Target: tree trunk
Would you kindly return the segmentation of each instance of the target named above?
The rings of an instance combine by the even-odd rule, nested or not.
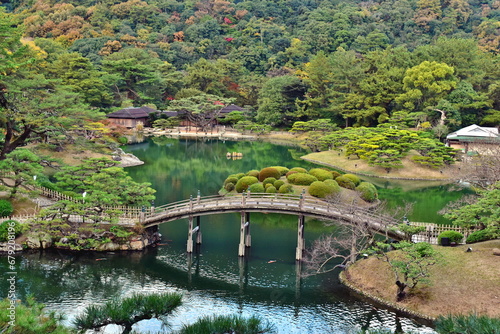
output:
[[[405,288],[406,290],[407,284],[404,283],[398,280],[397,282],[396,280],[396,285],[398,286],[397,297],[397,301],[399,301],[403,300],[406,295]]]

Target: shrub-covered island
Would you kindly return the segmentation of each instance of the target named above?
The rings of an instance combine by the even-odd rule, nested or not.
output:
[[[299,194],[305,190],[309,195],[323,199],[333,198],[337,196],[342,196],[342,193],[349,192],[356,194],[362,200],[369,203],[375,203],[378,199],[378,194],[374,185],[368,182],[362,182],[359,177],[353,174],[342,174],[336,171],[325,168],[314,168],[307,170],[301,167],[297,167],[289,168],[281,166],[272,166],[257,170],[251,170],[245,173],[230,174],[225,180],[220,192],[222,194],[228,194],[241,193],[248,190],[252,193],[269,193],[292,194]]]

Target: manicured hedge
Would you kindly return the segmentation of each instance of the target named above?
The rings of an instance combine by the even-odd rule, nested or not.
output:
[[[315,197],[322,198],[324,198],[333,193],[334,193],[334,187],[328,185],[321,181],[315,181],[310,185],[308,190],[309,194]]]
[[[259,181],[263,182],[262,181],[269,177],[274,177],[275,179],[279,179],[281,176],[281,174],[279,170],[275,168],[269,167],[262,169],[259,174]]]
[[[333,179],[333,175],[328,171],[324,169],[318,168],[314,168],[309,171],[309,175],[310,174],[314,176],[320,181],[324,181],[328,179]]]
[[[236,191],[239,193],[240,193],[247,190],[249,186],[255,183],[258,183],[259,181],[256,177],[250,176],[245,176],[238,180],[238,181],[235,186]]]
[[[438,244],[441,245],[441,242],[442,238],[449,238],[449,241],[457,243],[457,244],[461,242],[463,238],[463,234],[460,233],[456,231],[444,231],[438,235]]]
[[[2,199],[1,201],[0,199],[0,217],[7,217],[13,214],[14,209],[11,203],[7,200]]]
[[[234,176],[231,176],[227,178],[226,179],[224,182],[224,186],[228,183],[232,183],[233,185],[237,183],[239,178],[238,178]]]
[[[231,182],[229,182],[224,185],[224,189],[228,192],[230,192],[234,190],[235,188],[235,184]]]
[[[330,172],[332,175],[334,180],[339,176],[343,175],[342,174],[336,171],[330,171]]]
[[[335,179],[339,185],[340,186],[347,189],[351,189],[354,190],[356,186],[355,185],[353,181],[349,178],[342,175],[343,176],[340,176]]]
[[[247,172],[246,175],[249,176],[253,176],[258,178],[260,172],[257,170],[251,170]]]
[[[372,202],[376,200],[378,197],[378,193],[374,185],[368,182],[361,182],[356,188],[356,190],[360,193],[360,197],[364,200],[368,202]]]
[[[303,173],[293,173],[295,174],[290,174],[287,178],[290,183],[297,185],[303,185],[307,186],[318,180],[315,176],[309,174]]]
[[[275,181],[276,183],[277,179],[273,177],[269,177],[264,180],[262,182],[264,186],[267,184],[271,184],[273,185]]]
[[[248,187],[248,190],[253,193],[264,193],[265,191],[263,184],[259,183],[254,183]]]
[[[293,171],[301,173],[307,173],[307,170],[305,168],[299,167],[294,167],[289,170],[292,171]]]
[[[358,186],[361,182],[360,178],[357,175],[353,174],[344,174],[343,176],[348,178],[353,182],[355,186]]]
[[[279,166],[274,166],[270,167],[273,168],[277,169],[280,172],[281,176],[287,175],[285,174],[290,171],[289,170],[287,167]]]
[[[273,184],[276,189],[278,189],[284,184],[286,183],[282,180],[278,180],[273,183]]]
[[[334,180],[331,180],[330,179],[323,181],[325,184],[333,188],[334,189],[334,193],[337,193],[341,191],[341,188],[338,183]]]
[[[289,184],[284,184],[279,188],[278,192],[282,194],[293,193],[293,187]]]
[[[272,185],[266,188],[266,193],[276,193],[277,191],[277,189],[273,186]]]

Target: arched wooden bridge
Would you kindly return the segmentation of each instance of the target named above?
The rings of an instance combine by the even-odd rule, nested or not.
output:
[[[372,229],[378,232],[387,233],[388,227],[396,225],[400,222],[389,217],[376,214],[369,210],[320,200],[314,197],[302,195],[249,193],[233,196],[215,196],[197,197],[153,208],[142,215],[141,221],[145,227],[149,227],[184,218],[189,218],[187,252],[193,252],[193,234],[196,234],[196,243],[201,243],[201,234],[199,216],[235,212],[241,212],[241,223],[239,255],[244,256],[246,247],[251,246],[250,225],[247,213],[256,212],[289,214],[299,216],[298,229],[298,242],[296,254],[296,259],[301,261],[304,248],[304,216],[312,217],[325,220],[344,220],[358,224],[365,224]],[[197,226],[193,228],[193,217],[198,217]]]

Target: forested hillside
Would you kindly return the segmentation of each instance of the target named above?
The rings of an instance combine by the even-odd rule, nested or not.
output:
[[[225,98],[233,98],[236,104],[250,106],[252,121],[288,128],[296,121],[329,119],[341,126],[375,126],[383,123],[436,128],[438,133],[444,133],[473,123],[494,126],[500,122],[500,67],[498,55],[500,48],[500,1],[450,0],[383,0],[378,1],[334,0],[248,0],[240,1],[210,0],[195,1],[157,0],[102,1],[2,0],[6,12],[1,20],[14,20],[22,30],[22,43],[31,49],[31,75],[43,76],[44,80],[54,80],[69,93],[77,93],[80,102],[89,106],[89,110],[109,112],[123,106],[148,104],[168,111],[171,101],[202,94],[210,94]]]

